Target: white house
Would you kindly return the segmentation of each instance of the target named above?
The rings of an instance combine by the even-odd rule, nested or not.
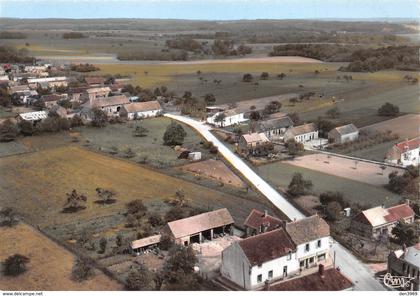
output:
[[[222,258],[221,273],[223,277],[247,290],[257,289],[264,285],[265,281],[273,281],[277,279],[287,278],[290,275],[299,272],[299,263],[296,259],[296,246],[282,227],[275,230],[250,237],[233,243],[222,252]]]
[[[239,111],[235,109],[229,109],[229,110],[217,112],[208,117],[207,118],[207,123],[220,127],[224,127],[232,125],[241,123],[250,120],[247,118],[245,118],[245,113]]]
[[[52,88],[61,87],[67,87],[68,83],[67,78],[63,76],[64,77],[52,77],[38,78],[34,78],[28,79],[28,83],[30,87],[35,87],[39,86],[43,88],[48,87]]]
[[[20,113],[17,118],[18,121],[22,120],[29,121],[33,123],[35,123],[42,120],[47,118],[48,117],[48,113],[45,111],[36,111],[32,112]]]
[[[315,124],[313,123],[308,123],[310,124],[306,124],[290,128],[285,132],[284,136],[284,140],[287,141],[293,139],[297,142],[302,143],[310,141],[316,139],[318,139],[318,130]]]
[[[331,143],[338,144],[342,144],[347,142],[351,142],[357,140],[359,136],[359,131],[355,125],[353,124],[350,124],[338,127],[337,127],[328,132],[328,138]]]
[[[129,120],[144,118],[155,117],[161,114],[163,110],[159,102],[157,101],[149,101],[147,102],[133,102],[122,107],[120,112],[120,116],[125,117]]]
[[[112,96],[104,98],[92,100],[90,105],[91,108],[96,108],[100,109],[105,112],[108,116],[115,117],[119,116],[123,106],[131,103],[129,102],[128,98],[124,95],[119,95],[117,96]]]
[[[296,258],[301,269],[307,269],[316,266],[320,263],[325,264],[329,256],[330,242],[330,229],[328,224],[321,218],[317,215],[315,215],[310,217],[286,224],[286,230],[290,237],[297,247]]]
[[[416,138],[395,144],[388,152],[386,156],[386,162],[406,166],[412,165],[416,166],[420,164],[420,137]]]

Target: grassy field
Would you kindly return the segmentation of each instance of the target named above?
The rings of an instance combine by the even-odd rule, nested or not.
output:
[[[94,148],[104,151],[111,151],[112,147],[117,147],[119,155],[123,155],[125,151],[129,148],[137,155],[130,160],[136,161],[140,161],[147,156],[147,164],[156,167],[165,167],[186,164],[187,160],[177,158],[179,153],[171,147],[163,145],[163,136],[167,126],[171,123],[170,119],[163,117],[148,119],[139,122],[138,124],[149,130],[147,137],[133,137],[132,133],[137,123],[131,122],[120,124],[112,124],[100,129],[91,127],[84,127],[76,129],[80,134],[81,139],[89,141],[89,145]],[[187,134],[183,146],[195,151],[201,151],[204,157],[206,153],[199,143],[204,140],[188,126],[182,125]]]
[[[0,278],[0,290],[19,291],[69,291],[74,290],[91,291],[106,290],[110,291],[115,290],[121,290],[123,287],[96,269],[94,277],[81,283],[71,280],[71,271],[75,257],[69,252],[26,224],[21,223],[11,228],[7,227],[0,227],[0,234],[1,239],[0,250],[0,261],[2,262],[8,257],[17,253],[28,257],[30,261],[27,265],[27,272],[16,277],[7,277],[2,275]]]
[[[50,225],[71,223],[77,221],[92,219],[117,213],[124,208],[126,202],[136,199],[143,199],[146,205],[162,204],[164,199],[173,197],[176,190],[182,188],[193,205],[204,208],[216,208],[227,207],[235,218],[238,223],[242,223],[245,218],[253,208],[271,208],[265,199],[257,202],[204,187],[147,169],[127,161],[123,161],[85,150],[75,145],[44,150],[20,156],[5,157],[0,160],[0,170],[2,174],[0,181],[0,201],[3,206],[13,206],[33,223],[44,227]],[[73,188],[88,196],[87,209],[71,214],[61,212],[67,195]],[[105,188],[115,191],[117,202],[111,205],[103,206],[95,203],[96,197],[95,191],[97,187]],[[241,207],[236,206],[241,203]]]
[[[349,201],[373,206],[377,206],[383,204],[388,205],[392,205],[398,202],[402,198],[383,188],[356,181],[327,174],[308,169],[295,166],[279,162],[274,163],[268,164],[256,168],[256,171],[267,180],[276,186],[286,188],[290,182],[294,173],[299,172],[307,179],[311,180],[314,186],[313,189],[314,193],[319,194],[328,191],[339,191],[343,193],[345,198]]]

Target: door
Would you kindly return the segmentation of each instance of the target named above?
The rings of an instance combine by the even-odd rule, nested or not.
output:
[[[287,266],[284,266],[283,269],[283,276],[284,278],[287,277]]]

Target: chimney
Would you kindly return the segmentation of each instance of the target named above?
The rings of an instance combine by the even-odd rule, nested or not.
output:
[[[402,249],[405,254],[407,250],[407,248],[405,242],[402,246]]]
[[[319,275],[322,277],[324,277],[324,265],[322,264],[320,264],[318,270]]]
[[[406,205],[410,205],[410,199],[406,199],[405,202]]]
[[[267,217],[268,215],[268,211],[266,210],[264,210],[264,216],[262,217]]]
[[[385,205],[383,204],[380,206],[383,208],[385,208]]]

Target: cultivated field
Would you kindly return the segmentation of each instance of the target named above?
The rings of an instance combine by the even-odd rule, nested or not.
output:
[[[401,197],[389,191],[384,188],[356,181],[346,178],[339,177],[329,174],[284,163],[276,162],[257,167],[256,170],[259,174],[275,186],[279,186],[286,189],[290,182],[294,173],[299,171],[303,176],[304,178],[312,181],[313,185],[313,192],[319,194],[328,191],[338,191],[344,194],[345,199],[351,202],[356,202],[367,205],[376,206],[383,204],[388,205],[393,205],[400,201]]]
[[[201,176],[213,179],[226,184],[242,188],[246,188],[246,184],[235,174],[221,161],[219,160],[208,159],[208,160],[193,163],[182,166],[181,169],[192,173],[198,176]]]
[[[187,160],[177,158],[180,152],[175,151],[172,147],[163,145],[163,136],[167,127],[171,122],[169,118],[160,117],[134,122],[108,125],[103,128],[83,127],[74,129],[80,133],[81,143],[88,141],[88,145],[95,149],[99,149],[105,152],[116,153],[117,156],[123,156],[129,147],[136,155],[130,160],[138,162],[140,161],[155,167],[165,167],[186,164]],[[182,125],[187,134],[184,140],[183,147],[189,148],[193,151],[201,151],[204,157],[207,151],[203,149],[199,143],[203,140],[192,129],[185,125]],[[143,137],[133,137],[132,133],[137,125],[140,125],[148,130],[147,136]]]
[[[402,116],[364,127],[363,130],[370,131],[375,131],[384,132],[389,130],[399,135],[401,142],[405,139],[411,139],[419,136],[420,134],[419,128],[420,124],[420,114],[408,114],[403,116]]]
[[[86,150],[75,145],[44,150],[34,153],[0,158],[0,170],[2,174],[0,181],[0,201],[3,206],[13,206],[33,223],[42,227],[83,221],[115,214],[123,210],[127,202],[136,199],[142,199],[147,206],[153,206],[158,211],[165,211],[163,200],[173,197],[177,189],[182,189],[185,193],[187,199],[191,200],[192,205],[206,209],[212,209],[227,207],[238,223],[242,223],[253,207],[264,211],[264,208],[272,209],[262,197],[261,202],[256,202],[240,197],[207,188],[142,167],[130,162],[116,159]],[[87,209],[75,213],[61,213],[67,193],[74,189],[88,197]],[[115,191],[117,202],[110,205],[100,205],[94,202],[97,198],[94,190],[99,187]],[[241,207],[236,206],[241,203]],[[241,195],[246,196],[245,192]]]
[[[311,154],[299,157],[298,157],[293,160],[283,162],[291,165],[309,169],[320,172],[365,183],[378,186],[382,186],[388,183],[388,175],[393,171],[403,172],[403,170],[390,167],[386,167],[383,172],[379,165],[361,161],[356,162],[350,159],[332,156],[328,157],[324,154]]]
[[[26,224],[20,223],[12,228],[6,227],[0,227],[0,234],[1,241],[0,246],[0,261],[2,262],[8,257],[17,253],[28,257],[30,261],[27,265],[27,271],[23,274],[16,277],[7,277],[2,275],[0,278],[0,290],[21,291],[51,291],[89,290],[93,291],[104,290],[121,290],[123,287],[118,283],[106,276],[101,272],[96,269],[94,277],[81,283],[71,280],[71,271],[75,257],[65,249],[53,242],[36,230]]]

